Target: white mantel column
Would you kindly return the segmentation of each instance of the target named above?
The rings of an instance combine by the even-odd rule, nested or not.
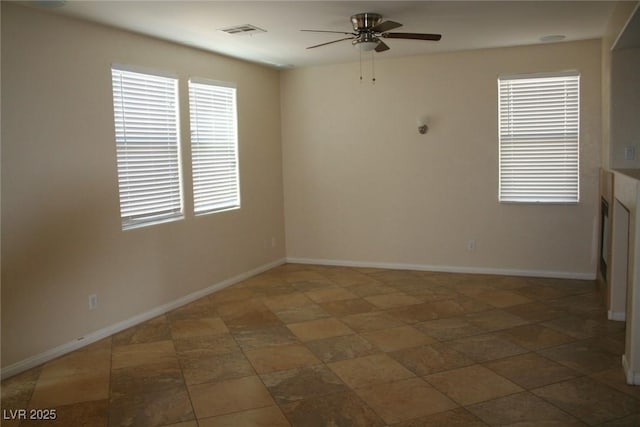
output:
[[[616,255],[616,247],[620,247],[620,239],[628,239],[627,268],[626,328],[625,351],[622,361],[628,383],[640,385],[640,208],[640,180],[637,179],[638,171],[626,171],[622,173],[616,172],[614,182],[614,218],[621,218],[615,213],[615,209],[626,209],[628,213],[628,236],[623,236],[618,232],[620,227],[625,226],[618,221],[613,222],[613,253],[614,263],[621,263],[623,254],[619,252]],[[625,285],[618,283],[612,283],[612,286]]]

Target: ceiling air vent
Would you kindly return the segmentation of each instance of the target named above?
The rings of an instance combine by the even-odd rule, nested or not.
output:
[[[220,29],[219,30],[232,35],[242,35],[262,33],[267,31],[257,27],[249,24],[245,24],[243,25],[234,26]]]

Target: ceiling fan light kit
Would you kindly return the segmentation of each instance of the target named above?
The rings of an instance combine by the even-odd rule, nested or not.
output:
[[[363,36],[352,41],[353,46],[358,48],[362,51],[367,52],[375,50],[379,46],[380,41],[375,38],[372,34],[363,34]]]
[[[367,52],[374,51],[378,45],[378,43],[371,41],[361,41],[363,42],[358,42],[354,43],[354,46],[361,49],[362,51]]]

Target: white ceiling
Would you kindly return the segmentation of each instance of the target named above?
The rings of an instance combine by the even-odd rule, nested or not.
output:
[[[279,67],[294,67],[356,61],[358,57],[356,50],[346,41],[310,50],[305,47],[341,38],[340,34],[300,33],[301,29],[352,31],[350,15],[361,12],[374,12],[382,14],[383,18],[405,24],[393,32],[422,32],[443,34],[440,42],[408,40],[385,40],[392,50],[375,54],[381,57],[406,56],[448,51],[535,44],[544,36],[563,35],[569,41],[602,37],[609,16],[615,6],[615,2],[607,1],[449,1],[441,2],[419,1],[188,1],[91,1],[54,0],[47,6],[42,6],[43,1],[30,3],[36,7],[47,7],[53,11],[247,60]],[[267,31],[252,35],[228,35],[218,29],[249,23]]]

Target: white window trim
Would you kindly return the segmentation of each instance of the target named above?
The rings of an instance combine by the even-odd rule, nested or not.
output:
[[[189,99],[192,175],[194,214],[197,216],[238,209],[241,207],[238,145],[237,104],[237,88],[234,83],[224,82],[201,78],[190,78],[188,83],[189,91]],[[211,114],[220,114],[222,117],[204,116],[198,113],[198,108],[209,108],[199,102],[198,96],[205,96],[208,87],[212,88],[208,95],[217,96],[211,92],[222,89],[232,89],[231,104],[225,106],[232,108],[232,112],[224,111],[211,112]],[[216,118],[223,120],[230,120],[220,134],[216,134],[214,126]],[[203,151],[211,151],[212,147],[219,149],[226,147],[227,153],[212,154]],[[227,166],[219,166],[215,169],[203,166],[200,162],[222,164]],[[220,180],[228,180],[228,185],[222,184]],[[200,129],[199,122],[203,123],[204,129]],[[224,198],[223,193],[229,195]]]
[[[111,68],[113,88],[114,125],[116,133],[116,147],[118,158],[118,182],[122,230],[128,230],[155,224],[178,220],[184,218],[184,209],[180,139],[178,81],[175,75],[136,67],[113,64]],[[173,80],[173,111],[164,118],[175,117],[175,122],[169,122],[168,132],[164,137],[168,135],[170,141],[167,145],[170,149],[169,157],[163,153],[145,151],[138,140],[138,147],[134,147],[135,142],[127,142],[127,126],[143,126],[145,121],[154,120],[153,118],[141,116],[136,117],[132,116],[128,119],[123,115],[124,101],[117,102],[116,97],[122,95],[122,88],[115,87],[118,72],[126,74],[135,73],[147,77]],[[143,161],[155,163],[161,159],[170,161],[174,172],[168,173],[164,170],[165,176],[165,184],[169,185],[169,191],[171,195],[158,204],[155,208],[159,209],[164,204],[170,208],[170,212],[153,213],[153,206],[150,212],[145,214],[140,205],[141,197],[144,197],[140,182],[130,184],[137,179],[127,169],[127,154],[131,155],[131,150],[138,150],[141,154],[138,158],[148,155]],[[135,187],[137,183],[138,189],[130,191],[135,195],[127,199],[127,188]],[[117,81],[122,84],[122,74]],[[142,107],[138,113],[145,113]],[[134,167],[141,168],[139,163]],[[149,188],[143,191],[153,191]],[[177,176],[171,178],[172,173]]]
[[[512,75],[501,75],[498,79],[498,117],[499,163],[498,198],[501,203],[568,204],[578,204],[580,196],[580,74],[574,70],[565,72]],[[562,126],[553,126],[551,120],[558,117],[549,107],[538,108],[521,92],[513,96],[511,103],[520,101],[520,112],[531,115],[516,117],[507,109],[511,106],[502,104],[508,94],[503,92],[510,81],[526,80],[537,79],[549,79],[547,83],[558,78],[573,78],[578,91],[574,93],[576,99],[564,100],[563,109]],[[529,125],[538,117],[548,118],[549,127],[538,129]],[[554,132],[562,136],[556,139],[556,145],[561,151],[545,147],[545,143],[554,141],[548,136]],[[550,167],[531,157],[545,156],[555,160],[557,165]],[[536,187],[540,190],[538,194],[529,193],[524,189]],[[555,187],[564,190],[563,195],[554,195]],[[540,88],[543,97],[553,92],[544,93],[545,88]],[[563,157],[569,161],[566,165],[562,166]],[[531,165],[521,165],[527,161],[531,161]],[[531,150],[537,151],[535,156],[531,155]],[[524,140],[527,136],[531,136],[529,141]],[[553,179],[557,180],[555,185],[551,183]],[[530,146],[529,151],[524,144]],[[555,177],[547,176],[555,173]]]

